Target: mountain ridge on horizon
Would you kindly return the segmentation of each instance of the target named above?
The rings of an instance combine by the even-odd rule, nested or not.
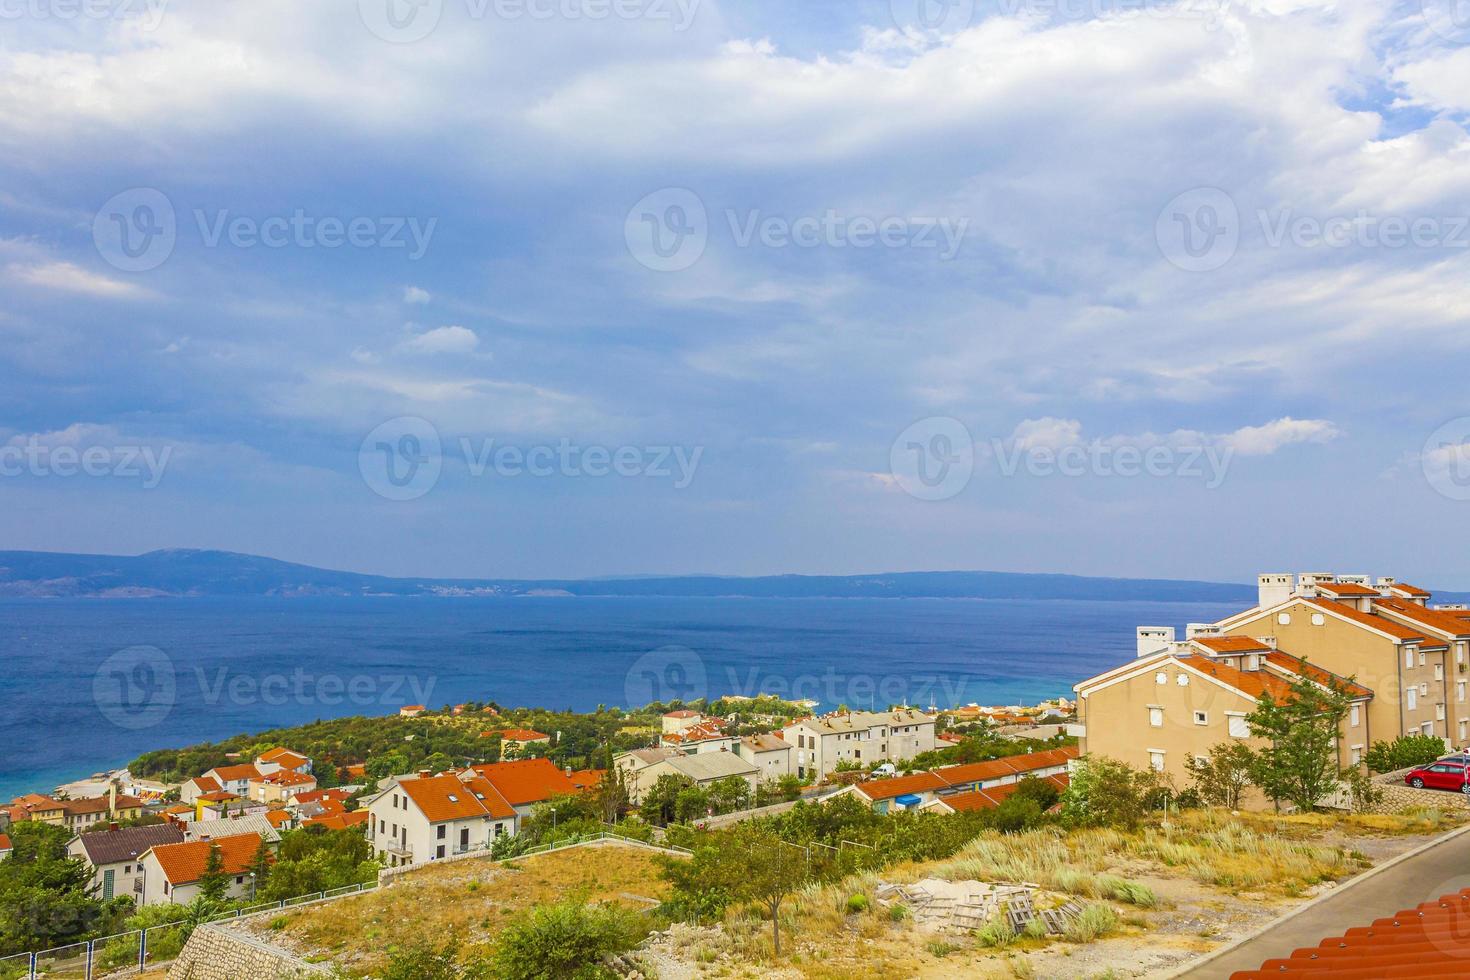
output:
[[[32,551],[0,551],[0,597],[111,598],[243,596],[408,596],[731,597],[844,598],[848,597],[1131,600],[1253,602],[1257,592],[1251,584],[1169,579],[1138,579],[1065,574],[980,571],[926,571],[841,575],[786,574],[761,576],[702,575],[646,575],[553,579],[419,577],[389,576],[333,570],[261,556],[207,549],[161,549],[131,556]]]

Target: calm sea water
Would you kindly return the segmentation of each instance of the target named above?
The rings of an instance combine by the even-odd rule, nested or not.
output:
[[[0,693],[0,800],[123,764],[143,751],[331,717],[394,713],[405,703],[443,704],[471,700],[589,710],[601,703],[624,705],[680,696],[773,693],[817,699],[826,708],[908,701],[917,705],[1028,702],[1070,692],[1072,683],[1134,655],[1134,626],[1216,620],[1234,608],[1209,604],[1119,602],[907,599],[612,599],[580,598],[448,599],[0,600],[0,649],[5,683]]]

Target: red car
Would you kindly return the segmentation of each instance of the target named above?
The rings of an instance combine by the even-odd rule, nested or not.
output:
[[[1459,791],[1470,794],[1470,783],[1467,779],[1467,766],[1465,762],[1441,760],[1413,770],[1406,774],[1405,783],[1417,788],[1430,788]]]

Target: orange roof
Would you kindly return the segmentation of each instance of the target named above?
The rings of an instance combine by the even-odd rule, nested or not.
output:
[[[304,821],[303,826],[321,826],[331,830],[341,830],[370,823],[370,814],[365,809],[346,813],[329,815]]]
[[[518,806],[545,801],[555,796],[572,795],[580,791],[576,783],[548,759],[538,758],[472,766],[473,771],[488,780],[511,805]]]
[[[194,813],[194,808],[186,804],[176,804],[165,808],[162,812],[166,814],[179,814]]]
[[[1229,980],[1264,980],[1268,978],[1322,978],[1326,980],[1385,980],[1391,978],[1465,977],[1470,951],[1470,889],[1465,889],[1373,921],[1371,925],[1349,928],[1340,935],[1322,940],[1316,947],[1298,948],[1288,956],[1267,959],[1258,970],[1236,971]]]
[[[1315,586],[1317,591],[1339,596],[1362,597],[1379,597],[1381,594],[1378,589],[1357,583],[1329,582],[1317,582]]]
[[[0,833],[0,851],[8,851],[12,849],[12,845],[10,839],[6,834]]]
[[[297,804],[302,804],[330,799],[344,801],[350,797],[352,793],[340,788],[333,788],[308,791],[296,794],[293,798]]]
[[[721,725],[714,718],[676,732],[662,735],[664,741],[674,743],[692,743],[717,739],[732,738],[722,730]]]
[[[550,736],[533,730],[523,729],[505,729],[487,733],[500,735],[503,741],[530,742],[545,740],[549,740]]]
[[[856,784],[859,791],[873,801],[889,799],[913,793],[934,792],[948,785],[932,772],[922,772],[911,775],[868,781]]]
[[[1407,628],[1384,617],[1361,612],[1342,603],[1327,599],[1313,598],[1304,601],[1320,608],[1328,610],[1361,625],[1387,633],[1397,639],[1409,642],[1422,642],[1428,638],[1421,632]]]
[[[1417,597],[1428,598],[1432,596],[1432,592],[1409,584],[1400,582],[1390,586],[1390,590],[1394,592],[1399,592],[1411,597]]]
[[[204,876],[212,845],[220,847],[223,874],[236,875],[247,870],[261,843],[261,837],[253,832],[214,839],[154,846],[150,851],[158,861],[167,880],[175,886],[197,881]]]
[[[223,791],[218,791],[199,795],[196,799],[210,803],[219,802],[223,802],[240,799],[238,795],[231,792]]]
[[[949,785],[963,785],[1016,774],[1022,774],[1040,769],[1064,766],[1071,760],[1080,757],[1080,751],[1075,745],[982,762],[943,767],[933,771]]]
[[[1377,606],[1391,613],[1412,621],[1417,625],[1426,627],[1458,637],[1470,635],[1470,620],[1465,617],[1470,614],[1465,611],[1431,609],[1414,603],[1396,599],[1385,598],[1378,601]]]
[[[285,786],[301,785],[307,783],[315,783],[315,777],[297,772],[290,769],[283,769],[260,778],[258,781],[264,784],[269,784]]]
[[[600,783],[607,770],[603,769],[574,770],[568,777],[580,790],[586,790],[594,788]]]
[[[267,810],[264,816],[272,827],[279,828],[289,823],[292,819],[292,814],[287,810],[283,809]]]
[[[305,764],[310,761],[307,757],[288,749],[279,747],[262,754],[259,758],[260,762],[277,764],[287,768],[293,769]]]
[[[199,776],[194,778],[190,781],[202,792],[217,792],[223,788],[216,779],[208,776]]]
[[[1265,651],[1272,648],[1249,636],[1221,635],[1219,636],[1195,636],[1191,641],[1217,653],[1244,653]]]
[[[697,717],[701,713],[688,709],[682,709],[665,713],[662,717],[680,719],[684,718]]]
[[[210,771],[220,780],[226,782],[255,779],[261,775],[253,764],[234,765],[217,767]]]
[[[478,817],[508,818],[515,816],[514,810],[487,780],[481,779],[462,781],[451,774],[403,780],[399,786],[431,823]]]
[[[1279,675],[1263,670],[1243,671],[1207,657],[1190,654],[1177,656],[1178,661],[1219,680],[1228,686],[1254,699],[1258,699],[1268,691],[1275,702],[1290,696],[1290,683]]]

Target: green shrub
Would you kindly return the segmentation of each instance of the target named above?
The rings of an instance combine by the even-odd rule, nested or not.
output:
[[[1444,741],[1438,737],[1421,734],[1399,736],[1391,742],[1379,741],[1373,743],[1366,754],[1365,761],[1371,770],[1382,773],[1423,765],[1434,761],[1445,754]]]
[[[635,912],[615,905],[587,905],[571,900],[535,908],[511,924],[500,936],[495,955],[495,976],[504,980],[589,980],[609,975],[601,962],[609,955],[627,951],[640,942],[649,930],[647,922]]]
[[[847,899],[846,904],[846,909],[849,914],[855,914],[863,912],[868,909],[868,900],[865,894],[854,894]]]
[[[1093,941],[1115,930],[1118,925],[1118,916],[1112,908],[1106,905],[1093,903],[1086,906],[1078,917],[1069,921],[1065,929],[1064,938],[1069,942],[1084,943]]]
[[[988,923],[976,931],[976,938],[982,946],[989,948],[1005,948],[1014,942],[1018,935],[1005,914],[998,914]]]

